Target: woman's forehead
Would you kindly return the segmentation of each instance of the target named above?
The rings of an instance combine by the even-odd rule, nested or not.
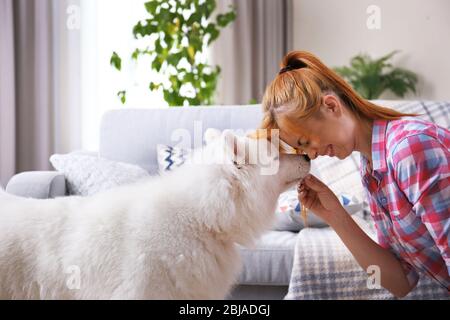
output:
[[[295,121],[298,123],[293,123],[295,122],[290,119],[286,117],[280,117],[278,120],[278,124],[280,132],[280,136],[281,138],[285,137],[294,136],[298,138],[304,138],[302,137],[308,138],[309,136],[308,130],[306,130],[304,121]]]

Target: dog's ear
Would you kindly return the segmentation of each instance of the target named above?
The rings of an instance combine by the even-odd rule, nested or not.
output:
[[[224,141],[224,145],[226,150],[226,154],[232,159],[235,165],[239,166],[245,164],[246,158],[246,146],[245,141],[241,138],[237,136],[230,130],[224,130],[222,134],[222,138]]]
[[[217,129],[213,128],[209,128],[205,131],[204,136],[204,142],[207,144],[217,139],[221,136],[221,131]]]

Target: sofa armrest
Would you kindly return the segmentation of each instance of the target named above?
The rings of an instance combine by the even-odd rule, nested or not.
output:
[[[41,199],[60,197],[66,195],[66,184],[64,175],[55,171],[30,171],[17,174],[11,178],[6,187],[6,192],[23,197]]]

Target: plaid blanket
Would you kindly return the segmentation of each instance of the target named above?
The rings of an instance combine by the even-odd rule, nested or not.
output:
[[[319,299],[362,299],[366,300],[377,299],[396,299],[393,295],[383,288],[368,289],[368,275],[357,263],[350,252],[331,228],[306,228],[299,233],[295,249],[293,268],[288,293],[284,299],[314,300]],[[450,296],[447,291],[429,277],[422,275],[417,287],[407,296],[402,299],[441,299],[450,300]],[[366,220],[361,215],[357,214],[352,217],[358,224],[372,239],[376,239],[373,223]]]

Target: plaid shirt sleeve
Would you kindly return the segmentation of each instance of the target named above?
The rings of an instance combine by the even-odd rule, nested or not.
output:
[[[413,211],[420,217],[436,244],[440,252],[450,275],[450,259],[449,242],[450,220],[450,154],[449,145],[447,140],[442,141],[438,137],[434,137],[426,134],[417,134],[405,138],[398,144],[394,153],[393,158],[398,183],[410,202],[413,206]]]

